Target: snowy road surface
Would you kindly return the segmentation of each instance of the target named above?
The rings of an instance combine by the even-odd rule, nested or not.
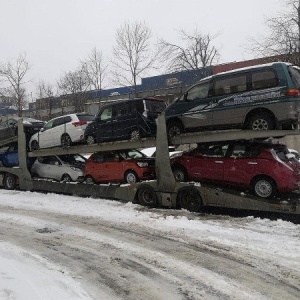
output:
[[[105,200],[17,191],[0,190],[0,299],[10,300],[31,299],[154,299],[300,299],[300,225],[280,220],[274,221],[250,217],[244,218],[235,218],[227,216],[194,214],[186,211],[159,209],[149,210],[138,205]]]

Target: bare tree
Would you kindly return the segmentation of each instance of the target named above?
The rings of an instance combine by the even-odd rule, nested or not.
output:
[[[112,71],[113,78],[112,80],[114,84],[122,85],[123,86],[132,85],[136,94],[137,88],[137,82],[146,71],[154,67],[154,64],[156,60],[156,56],[150,47],[151,30],[144,23],[138,22],[131,24],[126,22],[116,31],[116,44],[113,48],[113,58],[111,62],[114,68],[113,73]]]
[[[213,41],[217,36],[213,36],[209,34],[203,34],[196,28],[192,34],[190,34],[183,30],[180,31],[182,45],[176,44],[171,43],[165,40],[160,40],[161,56],[162,60],[167,63],[167,70],[172,72],[186,70],[197,70],[209,66],[218,61],[220,55],[218,49],[213,45]]]
[[[83,110],[84,110],[84,103],[87,97],[86,93],[85,93],[88,89],[90,85],[89,79],[85,70],[82,66],[81,68],[77,69],[79,70],[66,72],[60,79],[57,84],[60,90],[63,94],[71,94],[73,104],[75,108],[75,112],[79,112]]]
[[[100,90],[103,88],[103,83],[105,78],[107,66],[109,66],[105,63],[102,52],[98,51],[96,47],[92,49],[86,60],[82,61],[82,67],[85,72],[91,88],[93,89]]]
[[[37,97],[39,98],[43,98],[54,97],[56,93],[57,94],[54,90],[54,88],[52,84],[44,82],[45,81],[39,81],[39,82],[36,87],[37,93]]]
[[[86,91],[89,87],[89,79],[83,67],[79,69],[74,71],[65,72],[65,73],[60,79],[57,84],[59,88],[62,93],[72,93],[72,94]]]
[[[11,99],[12,99],[13,103],[16,107],[18,112],[18,116],[22,117],[22,111],[24,107],[27,103],[26,98],[26,92],[25,83],[26,85],[25,77],[27,73],[30,68],[27,60],[25,54],[20,54],[17,59],[15,63],[9,62],[0,64],[0,76],[2,89],[2,93]]]
[[[261,35],[257,37],[249,37],[249,43],[248,50],[261,56],[269,56],[278,55],[283,56],[285,60],[298,64],[300,63],[299,51],[300,47],[300,0],[286,0],[280,12],[276,16],[266,19],[266,25],[268,29],[266,35]]]

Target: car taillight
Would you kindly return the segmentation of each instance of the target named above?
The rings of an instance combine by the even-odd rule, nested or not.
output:
[[[299,90],[297,89],[288,89],[286,92],[286,96],[299,96],[300,94]]]
[[[87,121],[76,121],[78,122],[73,122],[72,125],[76,126],[74,127],[81,126],[87,124]]]

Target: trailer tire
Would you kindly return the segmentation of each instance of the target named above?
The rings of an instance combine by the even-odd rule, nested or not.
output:
[[[260,176],[258,177],[257,177],[252,180],[251,187],[254,194],[255,195],[261,198],[269,199],[274,197],[275,196],[277,192],[277,188],[276,184],[273,179],[267,176]]]
[[[14,190],[17,186],[17,176],[14,175],[10,173],[6,173],[4,176],[3,181],[3,187],[4,185],[5,189],[10,190]]]
[[[158,201],[157,196],[153,187],[149,186],[146,185],[139,188],[139,189],[137,192],[137,197],[139,202],[142,206],[153,207],[157,207],[158,205]]]
[[[186,187],[184,188],[183,188],[178,191],[177,200],[178,205],[181,209],[185,209],[192,212],[199,212],[203,206],[203,201],[199,191],[192,187]]]

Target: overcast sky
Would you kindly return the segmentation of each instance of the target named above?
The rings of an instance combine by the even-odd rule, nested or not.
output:
[[[97,47],[108,58],[115,41],[115,31],[125,22],[145,21],[146,25],[152,30],[154,44],[160,37],[174,43],[178,42],[178,30],[183,29],[188,32],[192,32],[196,26],[203,33],[215,34],[220,33],[219,37],[215,40],[215,44],[219,47],[221,55],[220,63],[243,60],[252,58],[250,53],[246,53],[243,47],[249,36],[261,34],[266,28],[264,22],[266,17],[272,16],[280,10],[282,0],[177,0],[0,0],[0,36],[1,40],[0,55],[0,62],[14,61],[20,53],[25,53],[32,68],[28,76],[36,81],[41,80],[54,84],[64,72],[73,70],[79,65],[79,61],[87,57],[93,47]]]

